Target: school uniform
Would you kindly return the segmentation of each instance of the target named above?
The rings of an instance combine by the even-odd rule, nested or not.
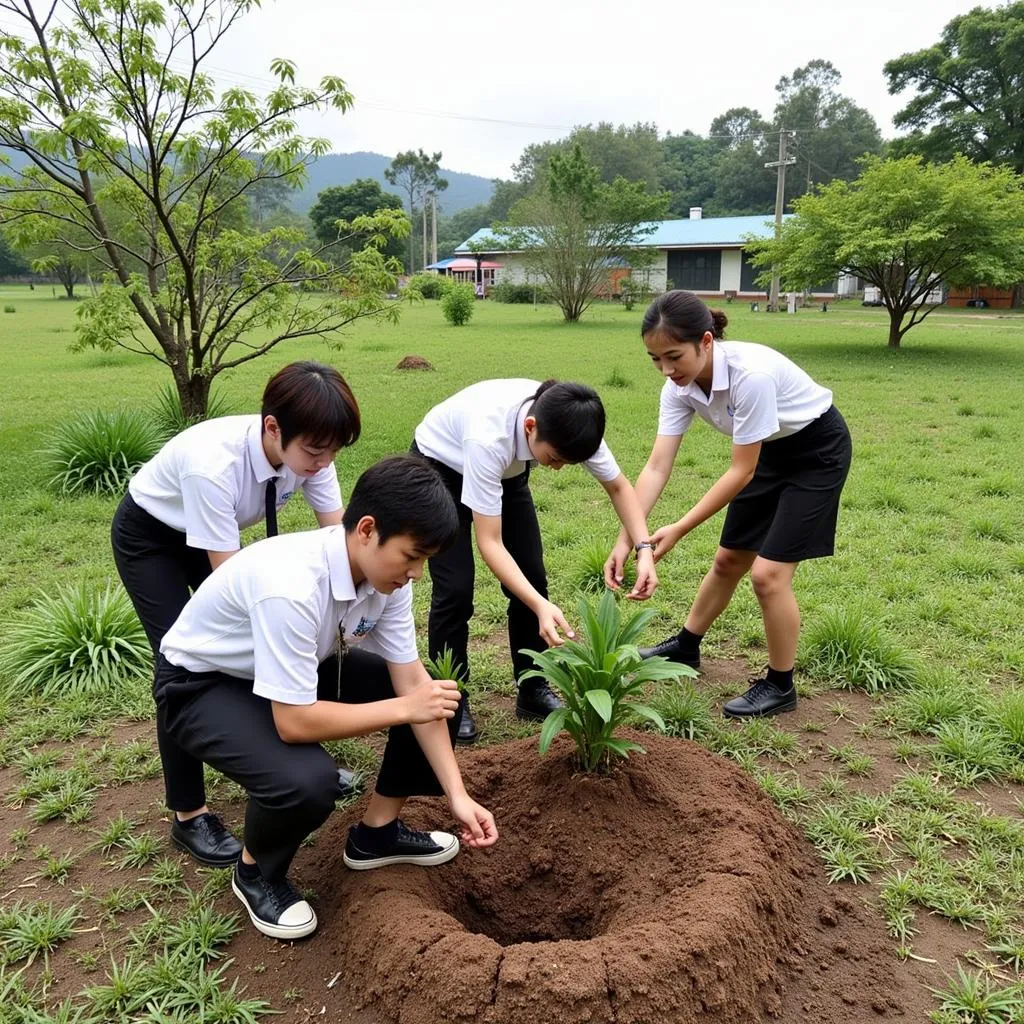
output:
[[[757,343],[716,340],[713,345],[713,377],[709,396],[695,381],[681,387],[667,378],[661,392],[658,435],[681,436],[689,429],[695,415],[738,444],[762,443],[753,479],[729,504],[720,540],[722,548],[757,552],[768,560],[791,563],[833,554],[841,491],[850,469],[852,446],[846,423],[832,403],[833,394],[781,353]]]
[[[524,433],[524,424],[540,382],[529,379],[496,379],[473,384],[431,409],[416,429],[413,448],[435,464],[459,510],[460,530],[454,546],[429,560],[433,590],[428,622],[428,645],[431,658],[437,658],[446,646],[453,652],[455,663],[468,680],[468,626],[473,614],[474,557],[471,533],[473,513],[502,517],[502,542],[531,585],[546,599],[548,594],[541,536],[528,476],[534,461]],[[509,600],[508,629],[514,676],[517,680],[534,665],[522,650],[542,651],[548,646],[540,635],[537,616],[502,584],[502,591]],[[582,465],[598,480],[608,482],[617,478],[621,470],[603,440],[595,454]]]
[[[271,538],[251,545],[225,563],[200,586],[161,642],[155,687],[159,721],[168,736],[195,761],[208,763],[244,788],[249,795],[245,821],[245,843],[265,880],[282,881],[302,840],[326,820],[338,796],[337,765],[319,743],[285,743],[274,725],[272,702],[304,706],[320,700],[363,703],[395,697],[387,665],[418,661],[413,619],[411,583],[385,596],[365,582],[353,583],[343,526]],[[375,790],[383,796],[443,795],[441,787],[410,725],[396,725],[390,729]],[[448,721],[453,739],[459,715]]]
[[[317,513],[341,510],[342,504],[336,470],[332,464],[310,477],[301,478],[285,466],[273,468],[262,446],[262,418],[259,414],[216,418],[192,426],[173,438],[133,478],[113,520],[111,538],[116,567],[156,655],[164,636],[194,592],[212,572],[207,551],[234,551],[241,547],[240,531],[270,515],[276,533],[276,513],[298,491]],[[158,741],[164,772],[167,805],[173,810],[191,811],[205,804],[202,761],[179,749],[158,722]]]

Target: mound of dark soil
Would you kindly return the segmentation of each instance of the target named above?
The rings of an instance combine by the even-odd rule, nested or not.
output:
[[[834,929],[854,905],[834,899],[804,841],[745,772],[695,744],[644,735],[648,755],[637,755],[604,778],[575,776],[568,741],[558,742],[545,758],[538,758],[535,738],[460,754],[470,793],[495,812],[502,838],[489,852],[466,851],[439,870],[404,867],[356,874],[333,863],[343,844],[342,821],[327,823],[318,842],[323,876],[338,880],[337,892],[321,894],[320,933],[349,992],[382,1023],[423,1024],[473,1020],[495,1024],[680,1024],[692,1022],[739,1024],[775,1017],[790,1019],[787,980],[801,983],[800,1020],[859,1021],[901,1010],[891,977],[892,955],[881,942],[868,951],[837,943]],[[821,973],[840,961],[847,967],[836,991],[816,977],[803,979],[809,956]],[[435,802],[411,808],[410,819],[438,813]]]
[[[434,370],[433,366],[426,358],[415,355],[407,355],[397,364],[396,369],[401,370]]]

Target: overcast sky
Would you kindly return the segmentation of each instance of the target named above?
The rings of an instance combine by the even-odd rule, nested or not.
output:
[[[347,114],[332,112],[305,118],[302,132],[328,137],[335,152],[370,150],[389,155],[408,149],[441,150],[446,168],[494,177],[509,177],[511,165],[528,144],[563,137],[571,126],[603,120],[615,123],[655,122],[662,133],[707,132],[711,119],[733,106],[751,106],[770,116],[778,79],[815,58],[829,59],[842,72],[842,90],[874,115],[885,135],[893,134],[891,117],[903,104],[887,93],[881,67],[888,58],[934,44],[949,19],[978,5],[961,0],[861,0],[841,5],[827,0],[720,0],[716,3],[655,0],[466,0],[455,4],[406,0],[264,0],[264,6],[243,17],[210,59],[223,83],[265,88],[270,60],[280,56],[296,61],[302,81],[312,83],[325,74],[339,74],[356,96],[355,107]]]

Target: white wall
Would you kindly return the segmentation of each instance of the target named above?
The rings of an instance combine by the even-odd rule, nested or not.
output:
[[[495,271],[495,283],[506,281],[516,284],[532,282],[537,275],[528,277],[524,256],[515,254],[500,254],[487,257],[502,264],[501,268]],[[651,289],[658,294],[666,289],[667,277],[667,250],[658,250],[656,259],[648,270],[637,271],[636,276],[642,280],[646,278]]]

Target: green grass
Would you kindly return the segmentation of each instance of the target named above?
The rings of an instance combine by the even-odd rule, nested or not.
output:
[[[1024,490],[1013,464],[1016,440],[1024,434],[1024,399],[1007,383],[1024,378],[1024,319],[939,311],[908,335],[900,351],[886,348],[885,312],[839,303],[828,318],[755,315],[733,303],[728,336],[774,345],[832,390],[854,436],[855,458],[842,506],[836,555],[804,564],[795,579],[804,625],[801,686],[853,688],[871,696],[867,715],[862,694],[822,694],[806,731],[784,721],[723,725],[705,681],[658,687],[651,698],[675,736],[695,739],[744,766],[813,840],[833,881],[875,886],[881,918],[904,950],[916,940],[915,915],[935,913],[964,924],[977,955],[1018,971],[1024,930],[1024,862],[1019,825],[978,808],[975,786],[1019,784],[1024,741],[1024,645],[1019,624],[1024,593]],[[167,1019],[255,1020],[267,1007],[238,993],[220,961],[239,922],[212,909],[227,873],[189,872],[167,853],[152,808],[132,808],[130,817],[87,820],[97,787],[134,784],[158,770],[151,738],[135,744],[75,758],[78,743],[116,719],[152,717],[147,681],[112,669],[113,686],[92,697],[60,683],[44,699],[38,687],[3,697],[15,674],[0,666],[0,765],[9,766],[7,836],[19,863],[4,875],[39,874],[55,900],[3,908],[0,921],[19,956],[0,977],[15,1002],[24,994],[10,978],[30,958],[66,958],[61,943],[79,926],[99,926],[113,948],[85,954],[97,974],[75,1005],[98,1020],[129,1019],[147,1005]],[[642,311],[597,305],[580,325],[563,326],[555,308],[476,303],[470,325],[448,329],[435,302],[408,309],[398,326],[355,325],[334,350],[315,340],[296,342],[217,378],[215,391],[232,411],[256,410],[269,374],[291,359],[318,358],[336,365],[351,383],[363,413],[363,438],[337,460],[345,496],[361,470],[386,454],[407,450],[415,425],[433,404],[475,380],[503,376],[577,379],[598,388],[607,409],[609,445],[631,479],[645,463],[656,427],[660,385],[637,336]],[[4,374],[0,378],[1,528],[0,609],[9,634],[38,598],[74,586],[98,594],[115,578],[108,532],[118,495],[68,496],[48,489],[53,470],[40,454],[57,425],[86,413],[149,409],[170,381],[165,367],[123,352],[71,355],[75,306],[26,289],[0,287],[0,301],[17,309],[4,319]],[[578,467],[532,473],[553,601],[569,611],[595,579],[619,526],[601,486]],[[487,741],[535,732],[485,702],[488,695],[510,696],[504,595],[479,561],[472,638],[472,689]],[[661,585],[651,604],[660,613],[643,640],[655,642],[676,628],[716,550],[721,515],[690,534],[658,567]],[[676,519],[728,465],[729,441],[698,423],[686,440],[650,526]],[[759,609],[746,581],[704,642],[709,656],[735,658],[736,683],[765,662]],[[942,1021],[1002,1021],[1008,1004],[1002,981],[958,978],[953,961],[941,966],[954,981],[935,1001]],[[111,877],[67,917],[62,908],[74,887],[79,839],[99,850]],[[332,747],[353,768],[373,772],[378,755],[360,739]],[[909,768],[881,794],[880,736]],[[436,367],[431,374],[398,374],[393,367],[402,354],[421,354]],[[282,530],[311,528],[315,519],[299,502],[281,512]],[[424,651],[429,577],[415,590],[415,609]],[[45,841],[57,852],[33,860],[31,850]],[[291,1010],[279,993],[274,1008]]]

